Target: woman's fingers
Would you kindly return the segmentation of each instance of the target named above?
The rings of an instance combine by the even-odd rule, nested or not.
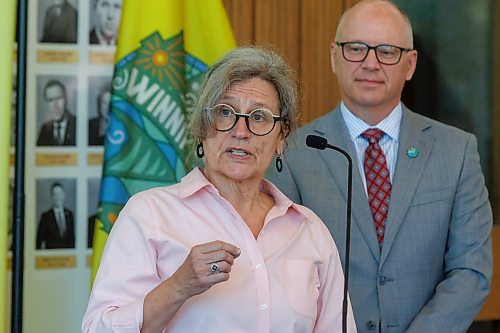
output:
[[[210,264],[217,263],[220,267],[221,263],[225,268],[217,270],[218,271],[229,272],[229,267],[234,264],[234,259],[238,257],[240,253],[240,249],[233,245],[232,244],[220,241],[216,241],[208,243],[199,245],[193,248],[194,256],[197,256],[197,250],[200,254],[199,260],[210,266],[210,268],[215,267]]]
[[[223,251],[229,254],[234,258],[239,257],[240,253],[241,252],[239,248],[229,243],[221,241],[215,241],[211,242],[199,245],[200,249],[201,252],[206,254],[214,252]]]
[[[193,247],[184,262],[175,273],[178,282],[182,281],[183,289],[186,295],[194,295],[199,294],[207,290],[215,284],[228,280],[231,267],[234,263],[234,259],[240,255],[240,249],[233,245],[222,241],[214,241],[208,243],[200,244]]]
[[[208,268],[207,273],[208,275],[222,273],[229,273],[231,270],[232,263],[228,263],[227,261],[219,261],[210,263],[207,264]]]

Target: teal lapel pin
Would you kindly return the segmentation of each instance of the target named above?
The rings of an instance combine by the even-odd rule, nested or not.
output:
[[[409,158],[415,158],[419,155],[419,151],[414,147],[410,147],[409,149],[408,147],[407,154]]]

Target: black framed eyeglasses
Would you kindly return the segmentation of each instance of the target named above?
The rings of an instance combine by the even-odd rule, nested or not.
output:
[[[410,48],[405,48],[393,45],[383,44],[375,46],[370,46],[364,43],[360,42],[336,42],[336,44],[342,48],[342,53],[345,60],[352,62],[363,62],[367,58],[369,51],[373,49],[375,52],[376,57],[379,63],[387,65],[393,65],[398,64],[400,60],[403,52],[408,52],[414,50]]]
[[[208,118],[211,125],[217,130],[223,132],[231,130],[237,123],[240,117],[244,117],[247,128],[250,132],[258,136],[264,136],[270,133],[274,128],[276,123],[285,117],[275,115],[269,110],[265,108],[259,108],[252,110],[249,114],[237,113],[233,107],[227,104],[218,104],[213,107],[204,109],[208,112]]]

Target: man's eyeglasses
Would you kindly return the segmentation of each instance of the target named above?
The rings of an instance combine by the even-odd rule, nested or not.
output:
[[[342,53],[345,60],[352,62],[363,62],[367,58],[369,51],[373,49],[375,52],[376,57],[379,63],[387,65],[394,65],[400,62],[403,51],[408,52],[413,50],[410,48],[405,48],[393,45],[389,45],[383,44],[375,46],[370,46],[364,43],[358,42],[336,42],[336,44],[342,48]]]
[[[284,117],[273,115],[270,110],[263,108],[258,108],[247,114],[237,113],[232,106],[225,104],[218,104],[213,107],[204,109],[208,112],[209,117],[208,118],[210,123],[216,130],[224,132],[231,130],[235,126],[241,116],[245,119],[246,125],[250,132],[258,136],[263,136],[269,134],[274,129],[276,122],[284,119]]]

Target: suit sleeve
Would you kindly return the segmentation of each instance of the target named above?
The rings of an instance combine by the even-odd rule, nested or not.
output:
[[[76,145],[76,116],[73,116],[71,113],[70,115],[69,128],[65,140],[67,145],[74,146]]]
[[[74,218],[73,214],[71,210],[68,210],[71,231],[70,232],[70,241],[69,239],[70,244],[70,248],[75,248],[75,237],[74,222]]]
[[[40,219],[38,226],[36,238],[36,249],[40,249],[42,248],[42,244],[45,239],[44,230],[45,232],[45,225],[46,215],[47,214],[43,213]]]
[[[407,332],[411,333],[434,332],[466,332],[484,303],[489,292],[492,270],[491,230],[493,221],[491,208],[480,165],[476,139],[471,135],[466,145],[461,172],[459,178],[451,211],[446,254],[444,259],[445,273],[445,279],[438,284],[433,296],[414,319]]]
[[[44,21],[43,32],[40,42],[47,42],[48,40],[49,21],[51,21],[50,15],[49,14],[49,10],[47,10]]]
[[[41,129],[38,136],[37,142],[37,146],[47,145],[48,143],[47,137],[48,129],[46,125],[44,124]]]

